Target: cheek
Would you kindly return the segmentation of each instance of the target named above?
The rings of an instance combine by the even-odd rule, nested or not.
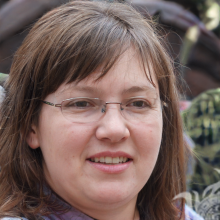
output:
[[[159,145],[160,146],[162,135],[162,130],[163,124],[162,119],[162,115],[159,111],[157,114],[153,115],[152,115],[144,122],[139,123],[138,126],[134,127],[133,129],[134,133],[134,137],[139,143],[138,145],[147,150],[152,148],[153,149]]]
[[[146,130],[141,133],[143,134],[139,134],[139,139],[137,144],[138,150],[142,154],[139,154],[143,157],[145,157],[149,160],[152,159],[156,159],[160,148],[161,140],[161,135],[160,135],[152,129],[151,128],[144,129]]]
[[[134,133],[133,134],[135,142],[136,149],[139,153],[138,152],[139,157],[138,159],[142,162],[138,164],[143,167],[141,169],[149,170],[149,172],[152,172],[157,160],[160,148],[162,135],[162,125],[163,127],[162,121],[162,117],[161,115],[155,118],[154,117],[146,123],[140,123],[138,127],[134,129]]]
[[[80,160],[84,157],[83,153],[87,147],[87,143],[88,143],[93,133],[92,128],[88,126],[78,125],[71,123],[62,118],[61,119],[57,118],[53,124],[45,123],[41,124],[41,135],[40,146],[43,153],[44,159],[52,164],[58,164],[62,161],[65,161],[64,165],[65,163],[68,167],[73,161],[73,157],[76,160]]]
[[[75,179],[76,176],[80,176],[82,162],[85,161],[88,143],[90,139],[92,133],[91,128],[87,127],[87,128],[78,125],[74,126],[73,124],[67,123],[63,124],[59,122],[59,127],[48,128],[48,129],[42,137],[42,142],[41,149],[43,154],[44,160],[44,171],[47,179],[51,186],[55,188],[58,183],[62,188],[62,181],[66,181],[69,178]]]

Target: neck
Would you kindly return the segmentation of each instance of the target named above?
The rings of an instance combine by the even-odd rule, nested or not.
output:
[[[111,212],[104,212],[102,211],[98,213],[93,213],[92,217],[91,215],[90,217],[95,219],[98,220],[113,220],[111,219],[118,220],[124,219],[129,220],[140,220],[139,213],[137,209],[132,210],[132,212],[128,208],[128,210],[126,209],[122,211],[114,210]]]
[[[136,200],[135,198],[135,202],[130,202],[129,204],[125,204],[121,206],[118,206],[114,205],[110,207],[102,204],[96,209],[95,207],[91,207],[89,210],[88,206],[82,209],[83,208],[74,207],[77,208],[82,212],[94,219],[101,220],[113,220],[111,219],[118,220],[124,219],[129,220],[140,220],[139,213],[136,207]]]
[[[140,216],[137,208],[136,207],[134,214],[134,220],[140,220]]]

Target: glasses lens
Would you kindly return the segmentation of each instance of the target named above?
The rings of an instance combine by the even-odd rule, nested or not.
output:
[[[122,113],[127,120],[133,123],[148,122],[148,117],[151,117],[154,111],[154,113],[155,113],[154,109],[152,105],[145,97],[135,97],[128,99],[122,106],[123,109]]]
[[[88,123],[98,121],[103,115],[106,111],[107,106],[113,104],[121,104],[119,103],[107,103],[97,98],[91,98],[80,97],[76,98],[73,98],[62,101],[61,107],[63,116],[68,120],[72,122],[79,123]],[[143,97],[134,97],[126,100],[121,106],[120,111],[124,118],[129,121],[133,123],[148,122],[148,118],[155,114],[155,108],[151,105],[149,101]]]
[[[62,103],[62,113],[65,118],[72,122],[83,123],[87,123],[91,122],[98,121],[101,116],[101,109],[100,111],[101,105],[101,100],[100,100],[97,98],[72,98],[70,99],[64,100]]]

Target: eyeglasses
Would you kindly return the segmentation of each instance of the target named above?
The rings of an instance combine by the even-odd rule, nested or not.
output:
[[[98,121],[103,115],[106,111],[109,104],[116,104],[120,105],[120,111],[123,117],[127,120],[135,122],[139,122],[145,120],[150,114],[154,108],[150,102],[144,97],[137,96],[139,97],[132,97],[127,99],[123,102],[106,102],[98,98],[79,97],[67,99],[62,101],[61,104],[56,104],[46,101],[41,101],[46,104],[56,107],[60,107],[63,115],[66,119],[72,122],[77,123],[88,123]]]

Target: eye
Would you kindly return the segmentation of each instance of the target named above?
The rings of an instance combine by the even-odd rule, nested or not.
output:
[[[128,107],[140,109],[147,108],[151,106],[149,102],[146,100],[140,99],[142,100],[130,100],[126,106]]]
[[[95,103],[92,102],[92,100],[81,100],[77,99],[79,100],[68,100],[63,103],[64,107],[69,108],[84,109],[92,107],[95,107]]]
[[[131,105],[137,107],[143,107],[147,106],[146,102],[142,101],[134,101],[136,102],[132,102]]]
[[[71,105],[74,105],[76,107],[83,107],[81,108],[85,107],[89,107],[90,105],[90,103],[86,101],[79,101],[75,102]]]

